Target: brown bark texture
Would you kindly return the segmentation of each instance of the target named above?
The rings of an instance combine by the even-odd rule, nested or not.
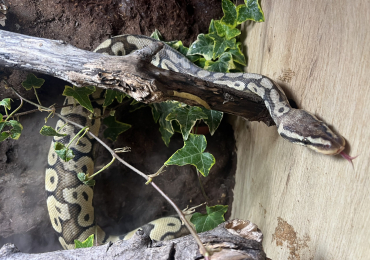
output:
[[[179,260],[204,259],[198,250],[198,246],[191,235],[168,241],[154,242],[143,232],[139,230],[133,237],[129,240],[88,248],[69,250],[64,250],[38,254],[28,254],[19,252],[15,245],[11,244],[5,244],[0,250],[0,259],[15,260],[41,260],[58,259],[62,260],[77,259],[104,259],[108,260],[121,259],[170,259]],[[248,221],[239,220],[235,219],[221,224],[213,230],[198,234],[201,240],[211,255],[210,260],[230,259],[235,260],[268,260],[262,246],[262,234],[255,224]]]
[[[202,105],[207,108],[241,116],[251,121],[261,121],[269,125],[274,124],[261,98],[254,94],[233,89],[226,86],[215,84],[189,75],[161,69],[154,66],[150,63],[151,59],[162,47],[162,43],[154,44],[129,55],[123,56],[108,56],[76,48],[64,42],[28,36],[0,30],[0,66],[9,68],[32,71],[53,76],[64,80],[78,87],[93,85],[101,88],[118,90],[127,94],[139,101],[145,103],[155,103],[170,100],[176,100],[191,105]]]

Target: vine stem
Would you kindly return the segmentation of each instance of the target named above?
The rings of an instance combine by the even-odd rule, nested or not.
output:
[[[87,127],[83,127],[72,139],[65,147],[68,149],[69,147],[73,142],[76,138],[78,138],[81,133],[84,132],[86,133],[89,128]],[[78,144],[78,141],[77,142]]]
[[[209,253],[203,244],[198,235],[190,224],[185,217],[185,216],[181,210],[152,180],[150,183],[171,205],[175,210],[198,244],[200,253],[203,255],[205,260],[209,260]],[[135,172],[148,181],[149,177],[145,174],[128,163],[116,154],[113,149],[112,149],[99,138],[95,135],[89,131],[87,133],[98,142],[111,153],[111,155],[127,167]],[[12,86],[12,89],[20,99],[25,101],[35,106],[40,110],[48,112],[52,112],[54,110],[37,104],[33,102],[23,98]],[[84,126],[74,122],[63,116],[58,113],[54,114],[66,122],[79,128],[84,130]]]
[[[114,157],[113,157],[110,163],[109,163],[102,168],[98,171],[92,175],[90,177],[89,175],[89,180],[90,180],[95,176],[106,169],[114,162],[116,158]]]
[[[21,97],[20,96],[21,103],[11,114],[6,117],[5,122],[9,120],[8,119],[12,117],[23,105],[23,100],[25,100]],[[5,110],[6,112],[6,107]]]
[[[35,87],[33,87],[35,95],[39,104],[42,105],[39,98]]]

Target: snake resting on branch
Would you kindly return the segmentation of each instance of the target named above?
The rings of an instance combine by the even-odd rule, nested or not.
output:
[[[91,187],[84,184],[77,178],[77,173],[83,172],[89,175],[93,174],[94,168],[94,144],[93,139],[86,135],[76,144],[71,147],[76,156],[68,162],[62,161],[54,151],[54,143],[59,142],[66,144],[81,130],[69,124],[63,127],[61,132],[68,135],[64,137],[54,137],[48,156],[48,164],[45,177],[45,186],[47,193],[47,206],[52,226],[57,233],[61,244],[66,249],[74,249],[74,240],[83,241],[93,233],[99,244],[120,239],[127,239],[131,237],[135,230],[125,235],[119,236],[109,236],[94,222],[94,209],[92,205],[93,191]],[[272,118],[276,124],[279,135],[291,142],[306,146],[323,154],[333,155],[340,154],[350,160],[351,157],[343,153],[345,142],[344,138],[330,130],[326,124],[307,111],[291,107],[283,91],[274,81],[263,75],[248,73],[226,73],[210,72],[202,69],[191,63],[188,59],[178,52],[165,44],[163,48],[152,58],[152,64],[158,67],[194,76],[214,83],[221,84],[240,91],[251,92],[262,98]],[[121,35],[107,40],[97,47],[96,52],[108,55],[126,55],[136,50],[142,49],[157,40],[145,36]],[[155,220],[141,227],[154,240],[160,240],[171,239],[188,233],[178,216],[171,216]],[[88,127],[93,134],[98,135],[102,110],[95,104],[94,112],[96,119],[89,119],[90,112],[79,106],[62,108],[61,114],[71,120]],[[57,129],[61,128],[66,122],[60,119],[57,123]],[[65,104],[74,104],[73,98],[67,97]]]

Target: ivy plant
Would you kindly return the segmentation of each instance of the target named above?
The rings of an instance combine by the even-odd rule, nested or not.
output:
[[[219,20],[212,20],[207,34],[199,34],[196,41],[191,44],[189,48],[180,41],[165,42],[179,52],[196,65],[204,69],[215,72],[242,72],[247,63],[240,48],[241,42],[237,39],[241,32],[238,27],[242,22],[249,20],[260,22],[264,21],[264,16],[257,0],[244,0],[244,4],[236,6],[229,0],[222,0],[223,17]],[[182,134],[184,141],[184,147],[177,150],[163,165],[194,165],[203,176],[208,176],[210,169],[215,163],[215,159],[212,154],[205,152],[207,142],[205,136],[190,133],[196,122],[201,120],[208,125],[211,135],[216,131],[223,117],[222,112],[215,111],[197,107],[193,107],[174,101],[169,101],[151,105],[154,121],[159,123],[159,130],[165,145],[169,145],[171,137],[176,131]],[[19,139],[23,126],[16,120],[9,120],[23,104],[23,99],[21,105],[9,114],[12,101],[9,97],[0,101],[0,106],[5,111],[5,115],[0,114],[0,142],[8,138]],[[207,214],[194,213],[192,221],[198,232],[210,230],[225,220],[223,216],[227,210],[227,206],[217,205],[212,207],[206,207]],[[97,90],[93,85],[80,88],[73,86],[66,86],[62,95],[75,98],[76,102],[92,113],[95,111],[89,96]],[[112,110],[109,116],[104,118],[103,122],[107,127],[104,133],[104,137],[115,141],[119,135],[128,130],[131,126],[127,124],[117,121]],[[55,151],[60,158],[67,161],[74,157],[73,151],[69,148],[77,138],[81,139],[89,129],[85,126],[67,145],[55,141]],[[41,108],[48,109],[42,107],[36,90],[44,84],[44,80],[30,73],[22,84],[25,89],[34,91],[39,104],[31,103]],[[129,96],[114,90],[106,90],[104,94],[103,108],[110,106],[115,100],[120,103]],[[44,126],[40,131],[42,135],[63,137],[60,131],[64,126],[56,130],[48,126]],[[76,248],[91,247],[94,239],[92,234],[85,242],[75,241]],[[95,181],[84,173],[78,173],[78,178],[87,185],[93,186]],[[133,111],[145,106],[134,100],[130,100]],[[150,37],[163,41],[160,31],[156,30]],[[114,157],[111,162],[98,171],[94,176],[99,173],[113,163]],[[47,111],[51,111],[49,117],[56,111],[49,108]]]

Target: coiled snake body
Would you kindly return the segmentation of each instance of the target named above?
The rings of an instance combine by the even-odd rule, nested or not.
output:
[[[119,237],[107,236],[101,228],[94,223],[94,209],[92,205],[93,192],[92,188],[82,183],[77,179],[77,173],[82,172],[92,174],[94,169],[93,152],[93,140],[86,134],[78,144],[74,144],[71,148],[76,156],[68,162],[62,161],[56,154],[54,150],[54,142],[67,143],[80,131],[73,126],[68,125],[63,127],[61,132],[68,134],[66,137],[54,137],[48,156],[48,165],[45,178],[45,188],[47,192],[47,205],[53,229],[58,233],[60,244],[66,249],[74,248],[74,240],[84,241],[90,234],[95,234],[99,244],[108,241],[114,241],[121,238],[129,238],[134,232]],[[249,91],[255,93],[263,99],[266,106],[278,129],[280,135],[291,142],[303,145],[323,154],[339,154],[344,148],[345,142],[343,137],[332,132],[327,125],[305,110],[291,108],[283,91],[275,82],[263,75],[248,73],[217,73],[204,70],[193,64],[181,54],[165,44],[163,48],[153,59],[152,64],[159,67],[191,75],[209,81],[243,91]],[[109,55],[125,55],[147,46],[157,40],[144,36],[122,35],[106,40],[94,51]],[[173,216],[156,220],[142,227],[144,231],[150,234],[151,238],[157,240],[171,239],[186,233],[185,228],[178,217]],[[61,114],[82,125],[89,126],[91,132],[97,135],[100,125],[100,119],[88,119],[89,113],[80,106],[63,108]],[[94,112],[97,118],[101,113],[101,109],[97,107]],[[57,123],[57,128],[61,127],[66,123],[60,119]],[[73,103],[72,98],[67,98],[65,102],[69,104]]]

